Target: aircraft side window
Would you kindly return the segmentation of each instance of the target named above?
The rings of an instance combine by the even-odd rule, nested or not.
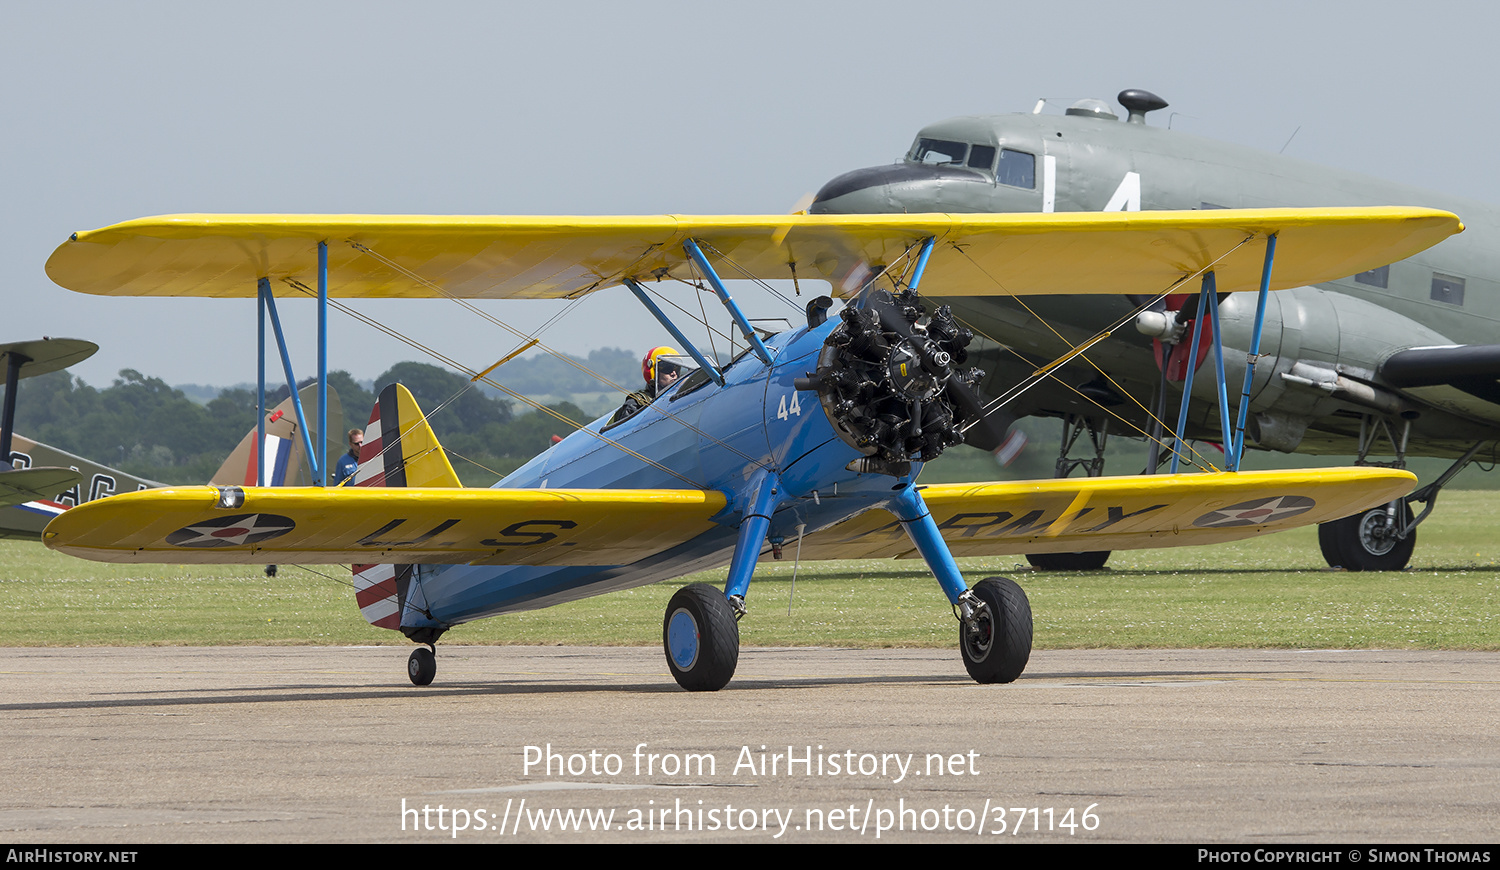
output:
[[[989,171],[993,169],[997,150],[994,146],[980,145],[973,145],[970,150],[969,157],[967,163],[968,167]]]
[[[1431,298],[1434,300],[1459,306],[1463,305],[1465,286],[1465,278],[1434,273],[1431,286]]]
[[[968,149],[967,143],[923,138],[919,139],[913,162],[932,165],[953,164],[962,165]]]
[[[1001,149],[996,181],[1005,185],[1031,189],[1035,189],[1035,156],[1031,153],[1007,149]]]
[[[1357,274],[1353,278],[1358,283],[1383,289],[1389,286],[1389,265]],[[1436,293],[1436,282],[1434,282],[1434,293]]]

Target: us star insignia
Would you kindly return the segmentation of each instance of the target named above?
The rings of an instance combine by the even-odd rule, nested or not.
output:
[[[285,534],[295,529],[295,522],[287,517],[268,514],[242,514],[209,520],[185,527],[170,534],[164,539],[167,544],[181,547],[208,548],[253,545]]]
[[[1293,495],[1284,495],[1243,502],[1206,513],[1195,520],[1192,526],[1201,528],[1230,527],[1265,524],[1279,521],[1305,512],[1315,506],[1315,500],[1309,497]]]

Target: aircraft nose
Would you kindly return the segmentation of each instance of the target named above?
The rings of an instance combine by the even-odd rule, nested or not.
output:
[[[942,211],[943,187],[985,181],[979,173],[954,167],[904,163],[858,169],[839,175],[825,184],[815,197],[808,211],[814,214],[850,214],[904,212],[912,213]]]
[[[817,193],[809,209],[810,213],[855,213],[880,210],[872,207],[853,207],[858,206],[878,206],[888,182],[887,166],[857,169],[837,176],[825,184]]]

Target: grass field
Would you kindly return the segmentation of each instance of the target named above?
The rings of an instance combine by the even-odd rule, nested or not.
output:
[[[1347,573],[1324,569],[1311,527],[1231,545],[1117,553],[1103,573],[1043,573],[1030,571],[1020,557],[959,560],[970,582],[998,573],[1012,576],[1026,588],[1035,614],[1035,648],[1247,647],[1439,649],[1500,649],[1500,538],[1494,531],[1500,491],[1445,492],[1433,519],[1421,526],[1411,569],[1393,573]],[[31,542],[0,541],[0,593],[7,630],[3,645],[25,646],[409,643],[396,633],[368,627],[355,608],[346,570],[338,566],[284,567],[274,580],[253,567],[113,566],[64,557]],[[789,615],[792,565],[789,561],[761,566],[749,594],[750,615],[741,623],[742,643],[761,646],[948,647],[955,643],[956,624],[935,581],[920,562],[882,560],[803,564]],[[630,645],[659,644],[663,607],[676,588],[693,579],[722,585],[722,570],[538,611],[503,616],[458,627],[444,636],[444,643]]]

